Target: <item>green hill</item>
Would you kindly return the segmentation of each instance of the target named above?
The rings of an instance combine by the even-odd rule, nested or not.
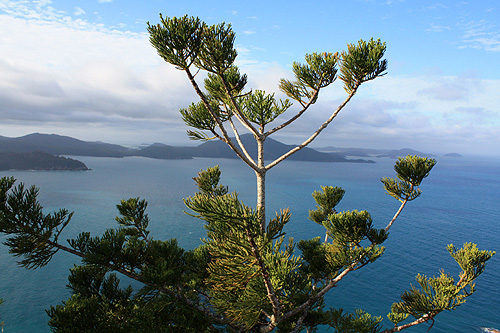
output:
[[[85,164],[76,160],[64,157],[56,156],[43,152],[0,152],[0,170],[57,170],[80,171],[84,171],[89,170]]]

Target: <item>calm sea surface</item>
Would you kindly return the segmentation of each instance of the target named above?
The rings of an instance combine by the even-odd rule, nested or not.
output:
[[[386,254],[375,263],[347,276],[340,285],[328,294],[328,305],[352,311],[361,308],[374,315],[382,315],[386,327],[393,325],[386,317],[392,303],[399,300],[399,295],[414,283],[416,274],[437,275],[442,268],[456,277],[460,269],[444,248],[451,243],[460,248],[464,242],[476,242],[480,249],[499,250],[500,236],[500,159],[437,158],[438,163],[423,184],[421,197],[407,206],[394,226],[386,243]],[[116,205],[122,199],[133,197],[145,198],[149,201],[150,228],[155,239],[177,238],[182,247],[195,248],[205,234],[202,222],[183,213],[184,206],[182,200],[196,191],[192,178],[200,169],[219,164],[223,173],[223,184],[229,185],[230,190],[240,192],[240,198],[248,205],[255,205],[255,178],[253,172],[238,160],[197,159],[191,160],[158,160],[136,157],[122,159],[77,157],[93,170],[88,172],[41,172],[1,171],[0,176],[12,176],[27,184],[34,184],[40,188],[40,199],[47,213],[64,207],[76,213],[62,238],[72,238],[82,231],[91,231],[93,235],[98,235],[108,228],[115,227]],[[327,163],[287,161],[271,170],[267,176],[268,217],[277,209],[290,207],[293,218],[286,232],[296,239],[324,236],[323,228],[308,220],[308,210],[315,206],[311,193],[322,185],[340,186],[347,190],[339,210],[369,210],[378,228],[384,228],[397,209],[399,202],[384,193],[379,178],[394,175],[392,159],[377,159],[375,164]],[[66,288],[68,269],[78,262],[74,256],[59,252],[49,265],[41,269],[29,271],[16,265],[16,258],[12,257],[4,245],[0,245],[0,297],[6,302],[0,308],[0,321],[5,321],[4,332],[48,332],[46,309],[70,297]],[[475,294],[457,311],[439,314],[431,332],[480,332],[482,327],[500,328],[500,252],[490,260],[485,272],[477,282]],[[425,332],[430,325],[423,324],[404,332]]]

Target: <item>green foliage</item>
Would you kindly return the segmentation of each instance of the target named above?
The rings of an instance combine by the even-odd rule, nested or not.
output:
[[[281,101],[283,100],[276,101],[273,94],[265,94],[263,90],[258,90],[253,93],[248,94],[243,100],[243,114],[248,120],[263,127],[267,124],[272,122],[280,115],[286,111],[291,105],[288,99]]]
[[[342,53],[342,65],[340,69],[340,78],[344,83],[344,89],[349,93],[355,91],[360,84],[386,74],[387,66],[387,60],[383,59],[386,48],[386,44],[381,42],[379,38],[376,42],[372,37],[368,42],[361,40],[357,44],[348,44],[348,50],[343,52]]]
[[[339,60],[338,53],[333,54],[326,52],[318,53],[306,54],[305,59],[307,64],[303,64],[296,62],[293,63],[293,71],[296,78],[295,83],[285,79],[281,79],[279,85],[280,90],[284,92],[288,96],[296,101],[303,102],[303,98],[311,99],[314,95],[314,92],[326,87],[333,83],[335,81],[337,72],[337,65]],[[315,103],[316,99],[311,102]]]
[[[106,274],[106,270],[96,266],[75,266],[70,273],[68,286],[73,294],[68,300],[59,305],[53,306],[46,312],[50,316],[49,325],[54,331],[69,332],[196,332],[200,330],[207,330],[210,324],[201,314],[193,311],[174,299],[163,294],[149,294],[139,293],[134,296],[130,286],[123,289],[119,287],[119,281],[115,274]]]
[[[397,174],[397,179],[385,177],[381,179],[382,182],[387,193],[397,199],[401,202],[406,201],[411,201],[420,196],[421,191],[418,187],[421,183],[429,174],[436,162],[434,159],[425,158],[414,155],[409,155],[403,158],[400,157],[396,162],[394,168]]]
[[[240,95],[247,82],[247,75],[241,75],[236,66],[232,66],[219,75],[209,73],[207,78],[204,81],[207,92],[206,100],[191,104],[187,109],[180,109],[183,121],[189,126],[202,131],[209,131],[212,135],[216,135],[217,121],[224,122],[232,117],[234,110],[233,97],[235,102],[242,99]],[[203,132],[188,130],[188,136],[192,139],[206,141],[215,138],[215,136],[209,136]]]
[[[401,296],[401,301],[393,304],[391,308],[391,312],[388,316],[390,320],[397,324],[405,319],[410,315],[416,318],[425,318],[430,321],[439,313],[446,310],[454,310],[459,306],[465,303],[467,297],[473,294],[475,290],[474,280],[483,272],[486,262],[493,256],[495,252],[483,250],[478,250],[476,244],[465,243],[463,248],[457,249],[450,244],[447,249],[463,270],[459,275],[459,281],[455,282],[454,278],[442,271],[438,277],[429,278],[421,274],[417,275],[416,280],[422,289],[418,289],[412,286],[410,290],[404,292]]]
[[[360,244],[363,240],[368,239],[371,243],[380,244],[388,237],[383,229],[378,230],[372,227],[372,219],[370,215],[367,211],[360,211],[362,212],[356,211],[348,211],[329,215],[328,220],[324,222],[324,225],[330,235],[339,243],[343,245],[347,245],[351,243],[356,244]]]
[[[336,77],[337,69],[336,67],[339,59],[337,53],[334,54],[327,52],[319,53],[306,54],[305,58],[307,65],[302,65],[298,63],[294,63],[293,67],[293,71],[299,82],[313,89],[317,89],[326,87],[335,81]]]
[[[146,241],[148,238],[149,232],[147,229],[149,222],[149,218],[145,211],[147,207],[147,202],[138,198],[131,198],[127,200],[121,200],[121,204],[116,206],[121,216],[116,218],[117,222],[128,231],[130,236],[142,236]]]
[[[318,191],[314,191],[312,195],[317,204],[316,206],[316,210],[309,210],[309,219],[317,223],[322,225],[324,221],[326,221],[329,215],[337,213],[335,208],[342,199],[346,191],[339,187],[325,186],[321,186],[322,192]]]
[[[237,96],[241,95],[247,83],[247,75],[245,74],[241,75],[237,66],[231,66],[220,76],[215,74],[209,73],[204,81],[204,85],[209,95],[215,100],[226,105],[229,109],[231,106],[230,96]]]
[[[409,314],[407,313],[401,313],[396,310],[398,309],[392,308],[390,309],[395,312],[390,312],[387,316],[390,321],[393,322],[395,327],[401,322],[405,320],[409,317]]]
[[[345,268],[350,267],[357,269],[379,258],[384,253],[384,247],[377,246],[385,241],[387,237],[386,232],[382,229],[374,229],[372,223],[372,219],[369,213],[365,211],[359,212],[355,210],[328,215],[328,219],[322,222],[332,240],[331,244],[325,242],[326,252],[326,259],[333,272]],[[369,244],[363,245],[367,240]]]
[[[269,274],[263,268],[271,263],[273,267],[268,269],[274,274],[268,277],[273,281],[285,283],[287,276],[296,268],[297,260],[292,258],[292,244],[284,251],[279,250],[282,242],[283,228],[290,218],[289,212],[285,211],[278,215],[268,224],[266,233],[260,234],[260,216],[258,212],[240,202],[235,193],[214,195],[213,191],[207,190],[205,184],[210,184],[210,188],[218,188],[219,173],[210,169],[204,172],[199,173],[198,179],[211,179],[203,182],[197,182],[200,190],[195,196],[185,200],[186,206],[196,213],[195,216],[206,221],[207,236],[206,247],[211,259],[207,268],[208,277],[206,281],[211,297],[211,304],[233,321],[237,322],[247,329],[253,327],[260,320],[262,305],[269,313],[272,307],[264,305],[268,302],[266,289],[261,278],[262,274]],[[280,291],[280,284],[276,283],[275,288]]]
[[[148,31],[150,34],[150,42],[156,49],[159,55],[166,61],[183,70],[187,69],[193,64],[199,68],[212,73],[223,74],[226,70],[232,66],[237,55],[234,45],[234,41],[235,35],[230,25],[224,23],[209,26],[197,18],[185,16],[179,18],[175,17],[171,18],[160,15],[161,24],[153,25],[148,24]]]
[[[459,265],[463,272],[460,275],[460,284],[469,284],[474,280],[484,271],[486,262],[496,253],[494,251],[480,250],[478,249],[476,244],[470,243],[465,243],[462,249],[457,249],[451,244],[447,246],[447,249],[451,255]]]
[[[96,266],[75,266],[70,272],[68,288],[74,292],[70,299],[61,305],[56,306],[47,311],[50,318],[49,325],[54,329],[67,332],[88,332],[92,331],[113,332],[123,331],[130,328],[130,324],[131,314],[133,310],[133,304],[131,300],[132,289],[129,287],[123,290],[119,288],[119,281],[114,273],[106,277],[106,270]]]
[[[184,250],[178,246],[177,241],[174,239],[164,241],[144,239],[139,238],[140,231],[131,232],[131,230],[122,228],[123,229],[109,229],[100,237],[90,237],[90,233],[81,233],[76,239],[68,240],[70,247],[82,254],[84,263],[90,265],[95,265],[108,267],[114,270],[129,272],[142,282],[156,284],[177,284],[180,280],[185,269]]]
[[[292,106],[289,100],[279,101],[274,98],[274,94],[267,94],[262,91],[244,93],[243,90],[247,82],[246,74],[242,75],[234,64],[237,54],[234,48],[235,35],[230,24],[208,25],[197,18],[185,16],[168,18],[160,15],[161,24],[147,26],[151,43],[163,59],[177,68],[186,71],[196,92],[201,97],[201,102],[181,111],[184,120],[188,126],[198,129],[187,131],[190,139],[207,140],[217,137],[214,132],[218,129],[224,132],[222,123],[236,115],[240,121],[248,127],[248,122],[253,122],[263,127],[273,121]],[[348,51],[341,54],[328,52],[305,54],[305,64],[294,62],[293,69],[296,80],[292,81],[284,79],[280,80],[279,87],[285,94],[305,107],[315,103],[320,89],[326,88],[337,79],[338,66],[347,91],[352,95],[362,83],[384,75],[387,67],[387,61],[382,59],[385,52],[385,43],[371,39],[367,42],[360,39],[357,45],[349,44]],[[206,92],[202,92],[195,81],[190,69],[191,65],[208,73],[204,83]],[[226,134],[218,133],[223,135],[227,141]],[[211,134],[203,133],[208,130]]]
[[[214,167],[210,167],[205,170],[200,171],[197,176],[193,178],[195,182],[201,193],[212,197],[216,197],[224,195],[228,193],[228,187],[219,184],[220,180],[221,172],[218,165]]]
[[[335,332],[342,333],[373,333],[380,332],[382,329],[380,323],[383,319],[380,317],[373,317],[369,314],[361,310],[356,310],[354,314],[347,313],[343,313],[343,309],[330,309],[331,317],[328,323],[328,325],[335,329]]]
[[[216,122],[213,118],[211,112],[216,114],[218,118],[224,121],[227,119],[223,114],[222,110],[218,106],[215,102],[210,103],[211,111],[210,111],[202,101],[196,104],[192,103],[187,109],[180,109],[183,121],[190,126],[197,129],[202,130],[207,130],[214,134],[215,134]],[[207,141],[213,138],[202,132],[196,131],[188,130],[188,135],[190,139],[195,140]]]
[[[320,236],[309,240],[300,240],[297,247],[302,252],[303,264],[301,268],[307,276],[314,280],[319,281],[326,279],[331,276],[335,276],[339,268],[338,266],[331,266],[327,259],[327,246],[320,241]]]
[[[444,310],[453,310],[458,306],[464,303],[467,295],[459,293],[461,289],[454,284],[454,279],[443,272],[439,277],[429,278],[423,275],[417,275],[416,279],[422,289],[416,289],[413,285],[411,291],[405,291],[401,296],[401,302],[394,303],[391,308],[393,315],[389,318],[392,320],[403,318],[405,317],[401,315],[411,315],[416,318],[427,316],[431,318]]]
[[[395,164],[394,169],[397,173],[397,177],[401,180],[409,183],[415,186],[419,186],[423,180],[423,179],[427,177],[432,169],[436,163],[435,159],[424,158],[414,155],[409,155],[403,158],[399,157]]]
[[[179,69],[185,69],[189,67],[197,57],[203,42],[203,32],[205,24],[197,18],[185,16],[179,18],[175,17],[171,18],[165,18],[160,14],[161,24],[153,25],[148,24],[147,30],[150,34],[150,42],[156,49],[159,55],[166,61],[174,65]]]
[[[230,24],[226,25],[223,21],[223,23],[209,26],[205,25],[203,26],[202,43],[198,56],[195,61],[195,65],[200,68],[212,73],[222,74],[233,65],[237,55],[234,45],[235,34],[233,32]]]
[[[42,206],[37,202],[38,189],[33,186],[27,189],[21,183],[15,188],[13,188],[15,181],[13,177],[4,177],[0,179],[0,231],[10,237],[3,243],[9,247],[9,252],[18,257],[23,257],[19,264],[27,268],[36,268],[45,266],[57,251],[53,244],[58,241],[59,236],[70,221],[73,213],[69,213],[66,209],[62,209],[55,213],[45,215],[42,210]],[[11,193],[7,194],[11,188]]]

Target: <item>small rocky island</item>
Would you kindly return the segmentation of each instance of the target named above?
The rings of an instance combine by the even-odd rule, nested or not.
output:
[[[87,166],[83,162],[66,157],[58,156],[43,152],[0,152],[0,170],[39,170],[62,171],[85,171],[89,170]]]

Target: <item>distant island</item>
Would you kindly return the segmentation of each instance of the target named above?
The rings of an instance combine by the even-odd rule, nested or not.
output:
[[[329,147],[317,148],[317,150],[324,152],[333,152],[342,154],[346,156],[366,157],[373,158],[385,158],[383,157],[394,158],[403,157],[409,155],[416,155],[429,157],[433,157],[434,155],[425,153],[409,148],[404,148],[397,150],[377,149],[355,148],[342,148],[338,147],[328,146]]]
[[[179,147],[158,143],[143,147],[134,149],[112,144],[100,142],[88,142],[65,136],[50,134],[33,133],[22,137],[12,138],[0,136],[0,152],[17,153],[25,153],[42,152],[56,156],[78,156],[111,157],[121,158],[132,156],[139,156],[158,159],[190,159],[198,157],[225,158],[237,158],[227,145],[220,141],[211,141],[203,143],[195,147]],[[325,162],[375,163],[371,160],[346,158],[343,154],[336,153],[320,152],[314,149],[305,147],[289,158],[291,160]],[[265,143],[266,155],[269,159],[275,159],[293,148],[293,145],[287,145],[275,140],[268,138]],[[250,155],[257,157],[257,146],[251,134],[241,136],[241,141],[245,144]]]
[[[458,158],[464,157],[460,154],[456,153],[447,153],[449,154],[444,154],[445,157],[452,157],[456,158],[454,157],[460,157]]]
[[[42,170],[65,171],[85,171],[90,170],[83,162],[66,157],[58,156],[43,152],[0,152],[0,170]]]
[[[132,156],[139,156],[157,159],[190,159],[198,157],[223,158],[233,159],[237,157],[226,144],[218,140],[205,142],[195,147],[182,147],[156,143],[138,148],[128,148],[118,145],[100,142],[89,142],[61,135],[33,133],[25,136],[14,138],[0,136],[0,170],[16,169],[21,170],[88,170],[87,166],[82,162],[62,156],[77,156],[110,157],[120,158]],[[425,156],[433,156],[412,149],[406,148],[398,150],[364,149],[358,148],[341,148],[329,146],[315,149],[306,147],[294,154],[288,159],[299,161],[326,162],[375,163],[372,158],[388,157],[395,158],[411,154]],[[270,160],[277,158],[296,146],[284,144],[268,137],[265,142],[266,157]],[[256,144],[251,134],[241,135],[241,140],[245,145],[250,155],[255,158],[257,154]],[[446,154],[450,156],[455,156],[460,154]]]

